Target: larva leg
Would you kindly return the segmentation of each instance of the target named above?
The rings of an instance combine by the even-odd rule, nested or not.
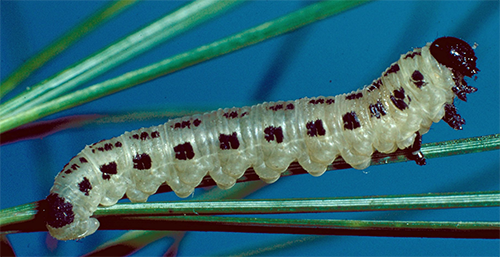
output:
[[[426,160],[425,157],[420,150],[422,142],[422,138],[419,132],[416,132],[416,136],[413,144],[409,147],[405,149],[406,157],[410,160],[411,160],[415,161],[418,165],[422,166],[426,164]]]
[[[478,89],[474,87],[467,85],[467,84],[463,78],[464,77],[456,77],[454,78],[456,86],[453,87],[452,90],[459,99],[465,102],[467,101],[467,94],[473,93],[477,91]]]
[[[456,130],[462,130],[462,125],[466,124],[465,123],[465,121],[457,112],[456,107],[452,104],[447,104],[444,106],[445,114],[442,121],[444,121],[451,127]]]

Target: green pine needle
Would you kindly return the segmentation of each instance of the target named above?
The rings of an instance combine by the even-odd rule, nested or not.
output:
[[[94,214],[101,222],[101,229],[113,229],[128,230],[132,229],[149,230],[214,231],[307,234],[336,234],[382,236],[395,236],[483,238],[498,238],[500,234],[500,222],[426,221],[395,221],[333,220],[273,219],[238,217],[215,217],[206,215],[265,214],[336,212],[440,209],[447,208],[500,207],[500,191],[487,191],[485,192],[417,194],[393,196],[376,196],[332,198],[298,199],[196,201],[155,202],[141,203],[123,203],[108,207],[99,207]],[[0,211],[0,230],[7,233],[45,231],[43,212],[36,211],[44,208],[44,201],[10,208]]]
[[[40,52],[29,59],[20,67],[7,77],[0,85],[0,98],[4,97],[9,92],[23,81],[35,71],[41,67],[46,63],[71,46],[86,35],[121,12],[132,6],[138,1],[136,0],[120,0],[115,2],[111,2],[88,18],[71,30],[52,43]]]
[[[61,89],[55,89],[48,92],[51,97],[39,96],[57,85],[38,87],[43,92],[32,95],[37,99],[22,94],[17,98],[0,106],[0,113],[8,114],[13,113],[13,115],[5,116],[0,120],[0,133],[41,118],[88,102],[168,74],[237,50],[285,33],[319,20],[359,5],[367,1],[326,1],[314,4],[282,17],[212,43],[161,61],[151,65],[89,87],[51,100],[62,93],[74,88],[73,81],[79,81],[83,75],[77,77]],[[95,74],[102,72],[102,66]],[[76,71],[71,73],[77,75]],[[16,113],[20,110],[24,112]]]
[[[225,11],[229,8],[241,3],[241,1],[233,0],[222,1],[216,0],[197,0],[180,8],[121,40],[97,53],[92,55],[85,59],[50,78],[34,86],[10,100],[0,105],[0,114],[4,119],[31,109],[62,95],[80,86],[90,80],[123,63],[184,32]],[[101,92],[95,88],[79,96],[82,97],[89,97],[88,101],[96,99],[91,92]],[[15,119],[18,126],[22,124],[27,123],[26,118]],[[33,116],[30,122],[46,115]],[[2,128],[0,133],[5,131],[3,125],[0,125]],[[123,83],[124,77],[118,80]],[[116,91],[111,90],[106,95]],[[83,100],[80,98],[76,101],[78,102]],[[6,127],[7,130],[14,127]],[[60,100],[54,103],[60,103]],[[24,120],[24,123],[18,123]]]

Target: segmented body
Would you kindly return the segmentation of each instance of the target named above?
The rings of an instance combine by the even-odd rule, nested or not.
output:
[[[460,129],[464,122],[456,112],[453,103],[454,95],[465,98],[465,94],[476,90],[468,86],[462,78],[476,73],[474,52],[466,42],[453,38],[441,38],[422,48],[418,48],[404,55],[371,84],[357,91],[332,97],[304,98],[292,101],[269,102],[250,107],[221,109],[214,112],[171,120],[162,125],[124,133],[123,135],[88,146],[70,161],[58,175],[47,199],[49,208],[47,226],[52,236],[62,240],[82,238],[95,232],[100,223],[94,218],[90,218],[99,204],[107,206],[115,204],[125,193],[132,202],[146,201],[165,181],[179,197],[187,197],[208,173],[221,188],[231,188],[248,168],[252,167],[260,178],[269,183],[276,181],[291,162],[296,161],[312,175],[318,176],[324,173],[328,165],[339,155],[354,168],[363,169],[368,167],[374,150],[388,154],[398,149],[410,149],[409,157],[421,164],[426,163],[419,151],[420,135],[428,131],[432,123],[443,119],[455,129]],[[449,44],[446,40],[459,40],[451,45],[465,44],[469,55],[471,51],[473,57],[465,70],[458,64],[449,65],[437,54],[444,51],[449,53],[444,57],[449,58],[451,50],[441,50],[439,44]]]

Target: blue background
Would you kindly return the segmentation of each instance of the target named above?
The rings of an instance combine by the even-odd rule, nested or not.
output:
[[[370,83],[403,54],[415,47],[420,47],[441,36],[454,36],[479,45],[476,51],[480,72],[476,81],[469,79],[470,85],[480,88],[478,92],[469,96],[469,102],[457,102],[458,111],[467,121],[463,131],[453,131],[443,122],[434,125],[424,137],[424,143],[499,133],[499,1],[379,1],[370,3],[287,34],[73,109],[54,115],[49,118],[80,114],[130,112],[177,107],[181,109],[206,106],[225,107],[250,105],[262,101],[285,100],[349,92]],[[441,192],[499,190],[499,152],[493,152],[428,160],[425,168],[409,163],[371,167],[363,171],[353,170],[331,171],[318,178],[303,175],[284,178],[252,195],[251,198],[271,198],[355,196]],[[153,120],[144,122],[91,126],[68,130],[40,139],[25,141],[1,147],[1,209],[44,199],[58,171],[86,145],[121,134],[125,131],[158,124],[164,121]],[[99,1],[1,1],[1,73],[3,78],[31,56],[106,3]],[[308,256],[332,255],[345,256],[371,255],[418,256],[441,255],[496,256],[500,254],[498,240],[361,237],[327,236],[265,254]],[[251,1],[141,56],[93,81],[99,82],[241,31],[296,10],[313,2],[291,1]],[[139,3],[79,42],[29,78],[20,88],[31,86],[184,4],[180,1],[145,1]],[[181,256],[225,254],[279,244],[303,236],[241,233],[213,233],[197,232],[188,234],[178,250]],[[122,232],[99,231],[94,235],[77,242],[59,242],[56,250],[47,248],[46,242],[54,246],[54,242],[46,232],[8,235],[18,255],[80,255]],[[474,208],[449,210],[303,215],[295,217],[405,220],[499,220],[499,208]],[[167,246],[168,239],[163,239],[136,255],[162,255]],[[153,200],[177,200],[173,193],[154,196]]]

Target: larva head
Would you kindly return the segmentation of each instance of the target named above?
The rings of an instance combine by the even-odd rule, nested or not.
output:
[[[440,63],[453,70],[454,73],[459,73],[463,76],[467,76],[470,77],[475,74],[479,71],[476,66],[476,62],[477,58],[472,48],[469,44],[462,40],[454,37],[442,37],[437,39],[432,43],[430,47],[430,51],[433,57]]]

